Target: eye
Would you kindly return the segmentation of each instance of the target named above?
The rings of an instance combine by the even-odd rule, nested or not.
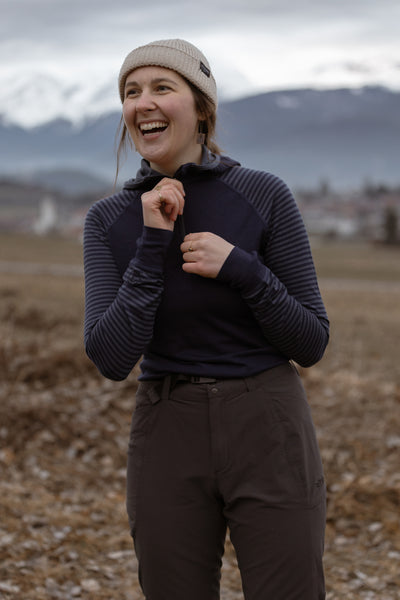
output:
[[[135,88],[130,88],[125,91],[125,98],[129,98],[137,96],[139,94],[139,90]]]
[[[162,93],[170,91],[171,89],[168,85],[164,84],[160,84],[156,87],[156,91]]]

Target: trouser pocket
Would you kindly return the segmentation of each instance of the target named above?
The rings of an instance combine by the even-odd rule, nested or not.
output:
[[[271,494],[271,502],[274,496],[279,504],[312,508],[324,500],[325,488],[322,463],[311,412],[301,380],[297,371],[288,363],[247,380],[251,391],[246,401],[242,400],[242,407],[241,421],[252,419],[240,436],[242,448],[245,441],[245,431],[252,431],[247,454],[250,458],[254,452],[257,459],[251,472],[261,478]],[[254,412],[250,418],[250,406]],[[237,416],[234,421],[239,422]]]
[[[269,419],[274,423],[279,435],[283,457],[288,466],[288,472],[299,495],[299,499],[303,499],[309,507],[318,505],[324,497],[325,491],[325,486],[322,463],[314,425],[311,412],[300,377],[294,371],[280,392],[275,389],[269,400]]]
[[[144,382],[140,384],[136,394],[136,403],[132,418],[129,439],[127,465],[127,495],[126,504],[131,534],[133,538],[135,537],[137,514],[138,495],[140,487],[140,478],[145,460],[146,446],[157,417],[161,398],[161,390],[159,390],[159,384],[150,382]]]

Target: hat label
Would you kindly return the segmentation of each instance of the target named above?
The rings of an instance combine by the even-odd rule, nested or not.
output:
[[[210,77],[211,73],[210,69],[208,69],[206,65],[201,61],[200,62],[200,70],[208,77]]]

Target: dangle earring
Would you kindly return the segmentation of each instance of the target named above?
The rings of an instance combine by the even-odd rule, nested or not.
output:
[[[205,122],[203,121],[199,121],[199,124],[197,138],[197,144],[203,145],[205,143],[206,137],[206,132],[204,131],[205,127]]]

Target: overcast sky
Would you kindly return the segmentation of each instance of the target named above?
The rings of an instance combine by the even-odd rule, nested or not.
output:
[[[43,107],[37,101],[49,94],[48,114],[63,102],[67,88],[70,107],[63,107],[68,115],[91,103],[101,110],[118,104],[116,78],[123,58],[134,47],[153,40],[178,37],[185,38],[201,48],[208,58],[217,80],[220,99],[233,98],[263,91],[311,86],[318,87],[358,86],[368,84],[380,84],[400,89],[400,0],[198,0],[194,2],[158,0],[0,0],[0,113],[38,120]],[[53,93],[56,80],[62,93]],[[27,113],[29,101],[31,118]]]

